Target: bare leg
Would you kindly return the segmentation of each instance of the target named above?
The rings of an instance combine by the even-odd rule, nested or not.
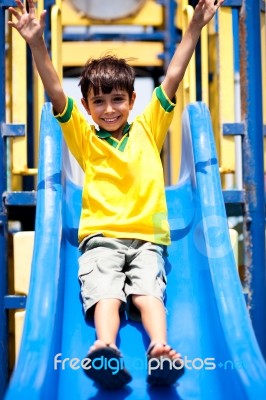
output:
[[[116,344],[116,339],[118,331],[120,325],[119,310],[121,303],[121,301],[117,299],[102,299],[97,304],[94,311],[94,318],[97,337],[98,338],[90,348],[88,356],[92,364],[89,368],[83,368],[86,375],[100,385],[106,389],[119,389],[129,383],[133,379],[129,373],[120,362],[122,359],[121,353],[113,350],[114,349],[118,350]],[[97,360],[98,357],[104,357],[106,364],[100,368],[92,363]],[[115,373],[112,367],[108,362],[112,360],[119,361],[119,367],[117,366]]]
[[[94,313],[94,321],[96,330],[96,334],[98,341],[97,339],[92,347],[91,345],[90,351],[92,351],[102,347],[104,347],[108,344],[115,348],[116,339],[120,324],[120,320],[119,311],[121,303],[120,299],[101,299],[96,305]]]
[[[164,306],[162,302],[158,299],[152,296],[138,295],[133,295],[132,300],[136,307],[140,310],[142,322],[145,330],[150,338],[152,344],[156,344],[150,354],[153,357],[167,356],[173,359],[181,357],[179,353],[174,350],[168,345],[164,346],[167,342],[166,325],[166,319]]]

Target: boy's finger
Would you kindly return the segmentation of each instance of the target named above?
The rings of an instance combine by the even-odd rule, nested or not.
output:
[[[18,19],[20,18],[20,14],[12,7],[9,7],[8,9],[11,13],[12,15]]]
[[[27,12],[25,6],[24,8],[24,4],[19,0],[15,0],[18,8],[20,9],[23,14],[25,14]]]
[[[217,7],[217,8],[221,6],[224,2],[224,0],[215,0],[214,5],[218,6]]]
[[[40,24],[43,29],[45,26],[45,18],[47,11],[48,10],[43,10],[40,16]]]
[[[17,27],[15,23],[11,21],[9,21],[7,22],[10,27],[17,29]]]
[[[35,6],[33,1],[32,0],[28,0],[29,12],[29,14],[34,14],[35,16]]]

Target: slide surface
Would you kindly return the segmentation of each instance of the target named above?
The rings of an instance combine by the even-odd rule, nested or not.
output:
[[[5,400],[30,399],[110,400],[135,399],[181,399],[188,400],[251,399],[258,400],[266,398],[266,367],[254,335],[241,288],[230,242],[209,112],[203,103],[194,103],[184,111],[181,173],[178,185],[166,189],[172,240],[166,264],[168,281],[166,305],[167,309],[169,344],[182,353],[187,370],[176,387],[162,388],[147,386],[145,350],[149,343],[141,325],[122,318],[118,344],[125,358],[125,364],[133,376],[133,382],[122,390],[110,392],[98,388],[86,377],[81,368],[81,362],[95,338],[94,328],[84,320],[77,276],[77,233],[81,200],[81,188],[74,181],[74,172],[63,150],[60,128],[51,114],[50,104],[45,104],[42,116],[36,230],[30,288],[20,354],[6,394]]]

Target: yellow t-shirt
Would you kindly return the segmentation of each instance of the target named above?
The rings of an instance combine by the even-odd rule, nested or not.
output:
[[[67,145],[85,173],[82,197],[82,208],[79,229],[79,241],[92,234],[100,233],[107,237],[120,238],[140,239],[158,244],[170,245],[170,235],[167,217],[163,170],[160,155],[164,140],[173,116],[174,103],[168,99],[161,86],[154,90],[151,101],[141,115],[137,117],[131,125],[126,127],[126,133],[120,142],[103,131],[97,131],[94,126],[90,125],[78,109],[73,99],[69,98],[64,112],[56,117],[61,125]]]

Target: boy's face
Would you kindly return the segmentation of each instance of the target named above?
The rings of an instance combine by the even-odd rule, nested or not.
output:
[[[129,94],[125,90],[117,89],[113,89],[110,94],[104,94],[101,92],[97,95],[91,90],[88,95],[87,102],[82,98],[82,103],[88,113],[92,118],[95,123],[101,128],[111,133],[115,137],[119,139],[121,138],[123,129],[128,119],[129,113],[132,110],[136,96],[134,91],[132,97],[133,98],[129,99]]]

